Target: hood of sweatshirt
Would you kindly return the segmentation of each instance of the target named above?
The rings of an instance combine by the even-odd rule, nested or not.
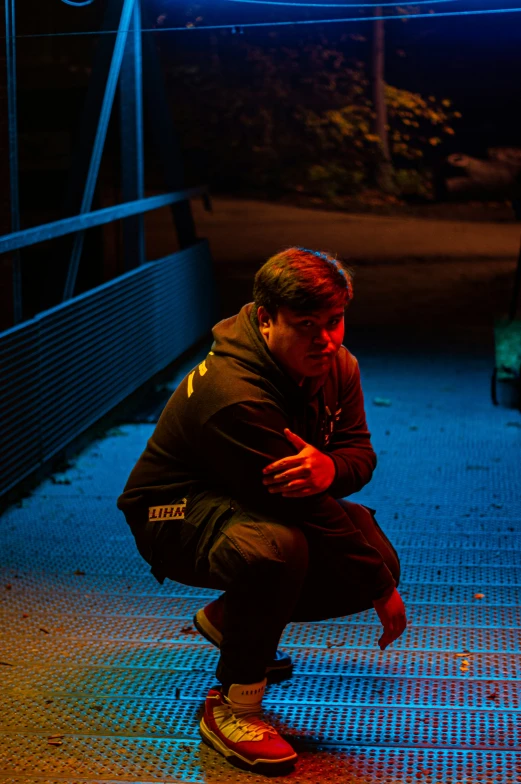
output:
[[[323,385],[330,371],[318,377],[306,378],[300,386],[278,362],[269,349],[258,327],[256,307],[254,303],[248,303],[242,307],[239,313],[218,323],[212,330],[214,340],[211,351],[217,356],[226,357],[233,360],[246,371],[254,375],[274,392],[285,397],[289,396],[301,401],[314,397]]]

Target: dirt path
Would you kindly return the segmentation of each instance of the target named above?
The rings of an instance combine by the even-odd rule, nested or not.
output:
[[[450,258],[511,259],[517,256],[521,226],[514,223],[487,223],[362,215],[299,208],[262,202],[214,199],[214,213],[206,213],[198,202],[194,202],[194,213],[200,233],[211,240],[214,257],[229,262],[242,261],[246,255],[266,258],[279,248],[294,244],[330,251],[351,259],[385,259],[394,260],[406,257],[420,259],[445,257]]]
[[[280,248],[294,244],[331,251],[350,261],[355,269],[355,299],[348,317],[352,326],[397,327],[425,331],[451,329],[454,325],[479,326],[492,331],[493,320],[507,311],[518,252],[521,224],[360,215],[301,208],[262,202],[215,199],[213,213],[206,213],[198,200],[192,203],[199,236],[208,238],[214,259],[223,317],[232,314],[246,301],[251,301],[253,276],[263,261]],[[168,210],[147,218],[148,258],[155,258],[172,251],[172,230]]]

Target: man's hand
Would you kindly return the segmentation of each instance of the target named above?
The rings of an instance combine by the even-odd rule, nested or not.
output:
[[[378,642],[382,651],[395,640],[399,638],[406,628],[407,624],[404,605],[400,595],[395,587],[392,592],[382,598],[372,601],[384,629],[384,632]]]
[[[263,471],[263,484],[268,487],[269,493],[281,493],[284,497],[293,498],[305,497],[325,491],[332,483],[335,477],[335,465],[331,457],[317,449],[285,427],[284,433],[289,441],[299,450],[298,454],[277,461],[266,467]]]

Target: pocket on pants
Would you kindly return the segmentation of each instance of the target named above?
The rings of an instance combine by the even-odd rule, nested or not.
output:
[[[178,531],[172,530],[166,522],[155,542],[153,557],[153,566],[157,576],[162,575],[186,584],[204,585],[207,572],[207,554],[221,525],[232,513],[230,498],[196,486],[187,495],[184,518],[178,521]]]

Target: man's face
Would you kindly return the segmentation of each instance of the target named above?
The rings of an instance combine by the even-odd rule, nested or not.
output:
[[[334,305],[318,311],[306,313],[295,311],[285,306],[279,308],[276,319],[272,318],[263,306],[259,306],[258,311],[259,328],[273,356],[299,384],[307,377],[319,376],[328,371],[342,343],[344,335],[344,305]]]

